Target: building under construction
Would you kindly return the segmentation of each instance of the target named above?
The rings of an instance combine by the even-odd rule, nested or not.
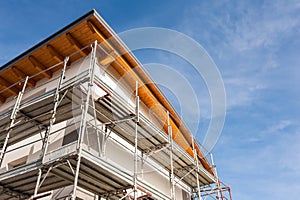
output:
[[[186,127],[166,98],[147,74],[138,60],[102,18],[93,10],[49,37],[1,67],[0,74],[0,199],[44,199],[123,199],[174,200],[203,199],[231,199],[230,189],[219,180],[211,157],[207,158],[203,155],[208,155]]]

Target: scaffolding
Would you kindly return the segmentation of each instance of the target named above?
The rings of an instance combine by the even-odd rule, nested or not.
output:
[[[37,159],[14,167],[0,174],[1,199],[37,199],[50,195],[52,190],[71,185],[73,188],[71,193],[63,198],[75,200],[77,195],[77,187],[83,188],[101,198],[108,199],[176,199],[175,192],[175,186],[182,183],[191,188],[191,197],[201,199],[212,198],[213,194],[217,193],[216,199],[228,199],[223,193],[231,190],[226,186],[221,186],[221,182],[214,176],[205,170],[198,159],[194,140],[192,146],[195,157],[192,157],[173,141],[172,127],[170,125],[170,113],[166,111],[168,132],[160,128],[140,111],[147,108],[140,100],[138,91],[140,86],[137,81],[134,93],[135,105],[132,105],[99,77],[99,73],[95,73],[95,69],[100,58],[98,56],[99,52],[108,54],[96,41],[85,49],[92,49],[89,55],[89,67],[81,73],[65,81],[69,58],[81,50],[67,57],[61,62],[52,67],[63,66],[60,75],[50,81],[57,81],[57,87],[35,98],[22,100],[30,76],[18,83],[24,85],[18,96],[13,107],[1,115],[0,121],[1,127],[1,164],[6,154],[36,143],[42,143]],[[122,138],[126,143],[123,147],[134,154],[133,165],[133,173],[129,173],[105,159],[107,143],[110,139],[116,143],[120,142],[117,138]],[[142,168],[148,158],[152,158],[148,165],[155,163],[155,169],[163,173],[168,172],[170,187],[170,194],[166,195],[156,190],[143,182],[144,171],[137,166],[142,162]],[[75,140],[56,149],[49,150],[50,138],[59,133],[62,129],[52,131],[53,125],[70,119],[70,124],[61,128],[67,131],[68,127],[75,127]],[[13,148],[8,148],[35,135],[40,135],[40,138]],[[95,85],[107,93],[99,98],[95,97]],[[216,187],[211,186],[213,183]],[[160,120],[157,116],[156,120]]]
[[[56,64],[33,75],[29,76],[0,91],[0,95],[8,91],[15,93],[13,88],[22,86],[17,98],[5,103],[10,107],[0,114],[0,199],[41,199],[49,196],[53,199],[78,199],[79,188],[83,189],[98,199],[147,199],[151,200],[160,199],[174,200],[179,199],[231,199],[230,188],[220,181],[212,158],[199,157],[199,149],[200,145],[194,137],[189,145],[192,149],[192,155],[174,140],[177,134],[170,124],[173,117],[169,111],[161,105],[157,105],[162,112],[160,117],[154,112],[140,99],[140,95],[152,95],[141,90],[145,85],[136,78],[134,70],[128,72],[116,58],[117,52],[112,53],[96,41],[64,57],[60,56]],[[34,88],[29,88],[35,77],[42,75],[48,76],[52,69],[61,69],[60,73],[56,73],[54,77],[43,81]],[[168,189],[161,189],[152,182],[155,177],[151,175],[153,171],[168,180]],[[29,153],[16,161],[6,164],[5,157],[23,151]],[[70,73],[72,64],[80,65],[80,72],[75,75]],[[203,167],[201,159],[210,162],[212,173]],[[190,193],[186,197],[178,196],[178,188],[182,189],[182,195],[186,190]],[[120,77],[116,71],[116,67],[125,73],[127,77]],[[72,62],[79,55],[85,55],[80,61]],[[45,85],[49,85],[49,91],[41,90]],[[71,35],[67,33],[67,38],[75,43]],[[62,138],[59,146],[56,138]],[[65,187],[69,188],[68,193],[64,192]],[[33,63],[39,63],[32,57]],[[110,66],[113,61],[116,66]],[[55,197],[53,191],[58,191]]]

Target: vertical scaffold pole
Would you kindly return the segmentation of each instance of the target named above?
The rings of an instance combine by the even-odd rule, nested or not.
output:
[[[134,175],[133,179],[134,189],[134,200],[137,200],[138,196],[137,191],[137,184],[138,164],[138,132],[139,114],[139,101],[138,87],[139,89],[138,81],[136,81],[135,99],[136,106],[136,110],[135,129],[135,137],[134,144],[135,142],[134,159]]]
[[[195,148],[195,140],[193,136],[192,139],[192,145],[194,157],[194,159],[196,166],[196,174],[197,188],[196,192],[197,190],[197,195],[199,200],[202,200],[200,186],[199,176],[200,168],[199,163],[198,156],[197,152]]]
[[[173,135],[172,128],[170,124],[170,115],[168,111],[167,112],[167,121],[168,131],[169,141],[170,161],[170,186],[171,200],[175,200],[175,185],[174,174],[173,157]]]
[[[212,167],[217,180],[217,186],[218,190],[217,195],[218,193],[218,199],[222,199],[223,200],[224,198],[222,193],[222,189],[220,183],[220,181],[218,177],[216,166],[214,163],[214,161],[212,153],[210,153],[211,163],[212,161]]]
[[[50,120],[49,126],[48,126],[44,136],[42,147],[42,151],[41,156],[42,160],[44,159],[48,148],[49,142],[49,135],[52,128],[56,120],[57,109],[59,105],[60,99],[60,91],[61,85],[62,85],[65,78],[65,73],[68,61],[69,61],[69,57],[65,57],[64,62],[64,63],[61,74],[58,81],[55,94],[54,97],[54,105],[52,114]],[[42,174],[42,170],[40,167],[37,180],[35,188],[33,197],[35,197],[38,193],[39,187],[40,189],[40,185]]]
[[[49,135],[52,128],[56,120],[57,109],[59,105],[60,99],[60,89],[63,82],[65,78],[65,73],[67,64],[69,60],[69,57],[66,57],[64,60],[64,65],[57,85],[55,94],[54,99],[54,105],[52,115],[50,119],[50,122],[48,127],[45,133],[44,139],[42,147],[42,159],[44,159],[45,155],[46,154],[49,142]]]
[[[94,83],[94,70],[96,63],[96,61],[97,41],[95,41],[91,56],[91,60],[89,70],[89,79],[86,97],[82,114],[81,124],[80,125],[79,134],[77,146],[78,150],[78,155],[76,167],[73,189],[71,197],[71,200],[76,200],[76,192],[78,184],[80,166],[82,154],[82,149],[84,137],[85,131],[86,133],[87,116],[89,107],[89,103],[93,85]]]
[[[42,170],[40,167],[39,171],[37,181],[35,188],[33,197],[35,197],[38,193],[38,191],[39,187],[42,174]]]
[[[19,110],[20,104],[24,93],[26,88],[29,77],[27,76],[25,79],[24,84],[22,89],[19,93],[15,104],[10,118],[10,124],[5,140],[2,148],[0,152],[0,167],[1,167],[6,151],[8,143],[9,138],[15,124],[14,124],[17,114],[17,113]]]

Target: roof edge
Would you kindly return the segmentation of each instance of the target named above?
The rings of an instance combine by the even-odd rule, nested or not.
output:
[[[2,71],[18,62],[20,60],[24,58],[29,55],[35,50],[46,44],[57,37],[61,34],[68,31],[70,29],[83,21],[88,18],[94,15],[98,15],[95,9],[91,10],[79,18],[69,24],[56,32],[45,39],[41,41],[27,50],[20,54],[16,57],[4,64],[5,65],[0,66],[0,71]]]

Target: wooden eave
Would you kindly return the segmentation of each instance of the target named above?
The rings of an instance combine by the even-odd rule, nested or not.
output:
[[[17,84],[9,88],[9,86],[23,79],[27,76],[39,75],[33,77],[28,81],[29,86],[34,87],[37,81],[46,78],[51,78],[54,72],[62,68],[62,64],[50,69],[49,68],[57,64],[62,62],[65,57],[70,55],[97,40],[103,48],[109,51],[113,50],[111,55],[115,57],[115,61],[110,64],[113,67],[122,75],[124,69],[138,80],[140,85],[145,85],[139,88],[139,97],[150,109],[155,105],[161,104],[163,107],[155,109],[155,113],[163,120],[167,118],[165,109],[169,111],[171,118],[171,125],[173,129],[173,139],[189,154],[193,157],[192,144],[192,136],[191,134],[167,99],[153,82],[133,53],[129,51],[125,44],[117,37],[115,32],[111,29],[94,9],[67,26],[18,56],[1,67],[0,68],[0,91],[6,89],[0,95],[0,103],[4,103],[6,99],[12,96],[16,96],[21,87]],[[198,156],[204,168],[213,175],[213,171],[201,152],[199,146],[195,144]],[[87,48],[70,57],[70,63],[88,55],[92,48]],[[135,83],[129,81],[128,83],[134,88]],[[110,62],[108,58],[104,58],[102,62]],[[121,65],[123,69],[118,69],[117,61]],[[164,128],[167,133],[167,125]],[[104,41],[110,38],[108,42]]]

